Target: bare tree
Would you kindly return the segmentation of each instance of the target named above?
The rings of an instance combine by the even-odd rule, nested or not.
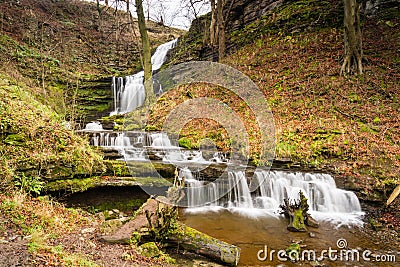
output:
[[[225,41],[226,43],[225,32],[225,22],[223,14],[223,8],[225,4],[225,0],[218,0],[217,3],[217,17],[218,37],[218,51],[219,57],[220,59],[225,56],[226,48]]]
[[[227,21],[235,0],[218,0],[216,2],[216,7],[215,4],[215,0],[211,0],[212,18],[210,29],[210,43],[214,45],[216,42],[216,38],[218,38],[218,54],[220,59],[224,57],[226,53],[226,41],[225,32]],[[216,18],[216,25],[213,25],[213,13]],[[227,2],[229,1],[229,6],[227,9],[226,7]],[[211,29],[211,26],[213,26],[213,29]],[[213,10],[214,7],[214,12]],[[211,41],[212,38],[212,43]]]
[[[150,0],[146,0],[146,6],[147,16],[147,20],[150,20],[150,10],[152,5],[152,1]]]
[[[218,33],[218,31],[216,25],[217,18],[216,9],[216,0],[210,0],[211,10],[211,14],[210,33],[210,45],[213,46],[215,45],[217,39]]]
[[[206,7],[209,5],[209,1],[207,0],[181,0],[181,8],[185,11],[185,15],[184,16],[189,20],[198,19],[199,15],[209,8]]]
[[[145,82],[152,80],[152,72],[151,55],[150,44],[145,21],[143,6],[142,0],[135,0],[137,17],[138,17],[138,22],[139,30],[141,38],[142,46],[142,64],[144,71],[144,76],[146,96],[147,102],[154,94],[152,86],[152,82]]]
[[[363,54],[362,45],[362,35],[360,27],[360,3],[357,2],[357,0],[343,0],[344,4],[344,47],[345,45],[344,60],[340,72],[341,75],[348,75],[352,73],[361,75],[363,73],[362,58]]]

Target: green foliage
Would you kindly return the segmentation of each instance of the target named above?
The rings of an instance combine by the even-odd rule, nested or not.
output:
[[[300,254],[300,245],[296,243],[292,243],[285,251],[286,251],[286,254],[291,261],[295,261],[299,258]]]
[[[104,167],[101,161],[101,156],[92,150],[87,143],[87,141],[76,135],[71,131],[65,128],[61,119],[52,109],[36,100],[29,92],[24,85],[20,86],[14,86],[11,81],[4,79],[0,76],[0,112],[2,115],[0,118],[0,124],[2,131],[0,137],[0,153],[8,156],[2,157],[1,166],[5,169],[4,173],[12,177],[20,175],[15,174],[15,170],[29,170],[29,173],[24,173],[28,177],[40,177],[44,180],[56,177],[66,177],[70,178],[75,175],[86,175],[96,172],[102,172]],[[25,179],[23,176],[18,179]]]
[[[34,176],[26,176],[23,172],[20,176],[16,176],[14,179],[14,185],[22,191],[30,194],[34,194],[39,195],[43,189],[45,185],[45,182],[41,181],[40,177]]]
[[[12,145],[20,146],[24,145],[25,141],[25,139],[22,135],[16,134],[11,134],[6,137],[3,142],[7,144]]]
[[[139,244],[142,238],[142,236],[139,232],[135,231],[133,232],[132,233],[130,240],[130,244],[136,245]]]
[[[180,138],[178,142],[179,142],[179,146],[189,149],[191,149],[197,145],[193,144],[193,140],[185,137],[181,137],[183,138]]]

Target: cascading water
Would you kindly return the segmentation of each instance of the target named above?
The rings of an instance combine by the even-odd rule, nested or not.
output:
[[[159,46],[156,50],[154,54],[151,58],[152,68],[153,71],[159,70],[164,63],[166,59],[168,51],[173,48],[174,48],[177,42],[177,39],[173,39],[175,40],[170,41]]]
[[[98,122],[91,122],[87,124],[86,125],[84,130],[87,131],[102,131],[103,129],[102,125]]]
[[[316,219],[325,220],[331,220],[340,223],[346,224],[350,223],[361,224],[360,216],[362,213],[359,201],[354,193],[337,188],[333,177],[327,174],[305,173],[299,172],[295,173],[279,171],[256,171],[249,184],[243,172],[229,172],[227,180],[222,179],[206,184],[201,181],[190,179],[185,181],[188,188],[188,206],[198,208],[189,208],[187,212],[194,212],[203,211],[209,208],[225,208],[252,216],[263,214],[275,215],[286,197],[293,200],[299,198],[300,189],[308,199],[310,207],[310,212]]]
[[[166,133],[152,133],[154,134],[150,134],[150,140],[151,146],[156,147],[161,147],[168,148],[172,147],[171,141]]]
[[[118,78],[114,77],[112,79],[112,91],[114,99],[114,111],[109,115],[123,114],[131,111],[142,105],[145,98],[145,91],[143,83],[144,76],[144,72],[142,71],[137,74],[125,77],[125,81],[123,78],[119,77]],[[152,65],[152,70],[155,71],[161,68],[166,59],[168,51],[176,45],[177,39],[168,42],[163,44],[158,47],[155,52],[151,59]],[[163,89],[161,88],[157,88],[157,93]]]

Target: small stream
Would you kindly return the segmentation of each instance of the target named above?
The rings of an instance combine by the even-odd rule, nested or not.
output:
[[[378,266],[373,255],[382,255],[388,258],[394,256],[398,259],[400,256],[397,249],[373,239],[362,227],[357,226],[336,228],[335,224],[327,222],[320,222],[320,228],[309,228],[311,234],[290,232],[286,229],[288,222],[285,218],[281,217],[264,216],[250,217],[236,212],[232,212],[225,209],[217,209],[201,212],[182,212],[181,218],[183,222],[192,227],[226,242],[234,244],[241,248],[241,254],[239,266],[313,266],[314,261],[310,261],[305,250],[315,251],[316,258],[321,257],[322,250],[338,250],[332,253],[332,260],[329,260],[327,252],[322,260],[318,259],[318,263],[326,265],[314,265],[315,266]],[[278,250],[285,250],[292,242],[298,242],[302,248],[300,254],[304,252],[304,259],[295,263],[278,259]],[[400,266],[397,262],[385,262],[379,266]],[[343,243],[345,239],[347,246],[341,249],[337,247],[339,242]],[[370,259],[370,261],[363,260],[363,252],[365,259]],[[340,260],[340,253],[342,253],[342,260]],[[346,252],[349,258],[346,260]],[[258,253],[261,260],[258,259]],[[355,248],[354,252],[350,251]],[[264,251],[268,251],[266,255]]]
[[[305,233],[295,233],[287,230],[288,221],[276,211],[274,215],[269,211],[249,211],[249,209],[229,208],[218,206],[213,207],[181,208],[180,213],[180,220],[186,224],[211,236],[240,247],[241,251],[239,266],[377,266],[376,256],[386,257],[387,261],[393,259],[389,257],[395,257],[397,262],[390,262],[380,263],[379,266],[400,266],[398,261],[400,258],[399,249],[389,244],[371,237],[370,233],[363,228],[361,224],[355,225],[339,226],[338,222],[329,222],[325,220],[319,220],[320,228],[308,228],[309,232]],[[130,186],[128,187],[104,187],[91,189],[87,191],[73,194],[65,199],[67,206],[86,209],[91,212],[97,212],[116,209],[129,216],[147,200],[148,196],[139,186]],[[304,259],[294,263],[278,257],[278,252],[287,248],[292,243],[299,243],[301,247],[300,258],[304,254]],[[323,250],[330,250],[334,250],[330,260],[327,251],[323,254]],[[307,257],[313,257],[313,252],[318,261],[312,261]],[[341,245],[344,242],[348,243],[346,247]],[[312,265],[317,262],[322,265]],[[339,257],[342,252],[342,261]]]

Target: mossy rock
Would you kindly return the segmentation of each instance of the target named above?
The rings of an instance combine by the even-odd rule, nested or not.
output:
[[[99,184],[100,180],[98,177],[90,177],[92,178],[72,179],[68,179],[52,181],[48,182],[45,187],[45,191],[51,192],[52,191],[58,191],[73,192],[71,193],[77,192],[81,192],[85,191],[90,188],[94,187]]]
[[[155,243],[156,242],[149,242],[141,245],[137,248],[137,252],[144,256],[149,257],[157,257],[161,255],[161,252]]]
[[[72,169],[72,168],[67,167],[63,166],[55,166],[52,168],[47,169],[46,178],[51,179],[55,177],[60,177],[69,178],[73,177],[74,173]]]
[[[106,234],[110,234],[116,231],[116,230],[122,226],[122,224],[121,220],[117,219],[110,219],[112,220],[108,220],[101,223],[100,228],[101,233]]]

